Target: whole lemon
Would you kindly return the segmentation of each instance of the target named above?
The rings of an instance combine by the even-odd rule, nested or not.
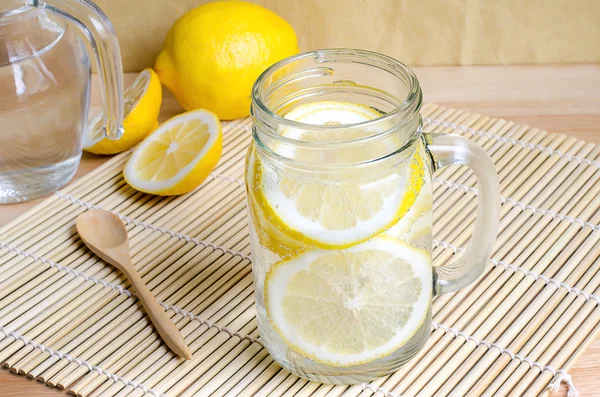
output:
[[[202,108],[212,111],[222,119],[233,119],[249,116],[251,90],[254,82],[263,71],[274,63],[298,52],[297,36],[291,26],[283,19],[273,12],[255,4],[238,1],[218,1],[203,5],[191,10],[178,19],[167,34],[162,50],[156,59],[155,70],[162,84],[172,91],[179,103],[187,110]]]

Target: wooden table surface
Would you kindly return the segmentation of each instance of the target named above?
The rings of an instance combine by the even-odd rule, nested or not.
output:
[[[507,119],[555,132],[571,135],[584,140],[600,144],[600,65],[574,65],[570,66],[501,66],[479,67],[423,67],[415,69],[422,86],[426,101]],[[600,338],[588,348],[570,372],[581,397],[594,397],[598,395],[600,372]],[[0,397],[35,396],[66,396],[64,391],[47,387],[35,381],[9,373],[5,368],[0,373]],[[0,225],[5,224],[34,205],[35,201],[26,203],[0,206]],[[111,158],[85,154],[74,180]],[[182,110],[169,93],[165,93],[160,120],[164,120]],[[97,83],[95,79],[91,102],[93,112],[99,110],[100,100]],[[553,396],[567,396],[564,388]],[[133,79],[135,75],[126,75],[126,85]]]

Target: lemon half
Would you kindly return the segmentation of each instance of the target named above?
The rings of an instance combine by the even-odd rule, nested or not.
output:
[[[124,92],[124,118],[123,122],[124,132],[122,137],[117,140],[110,140],[104,136],[103,125],[103,113],[99,113],[87,123],[84,135],[83,149],[94,154],[114,154],[130,149],[136,145],[157,127],[157,119],[159,115],[162,102],[162,88],[158,77],[152,69],[144,69]]]
[[[124,171],[125,180],[135,189],[148,193],[160,195],[173,195],[186,193],[198,187],[215,167],[220,157],[222,149],[222,135],[220,122],[216,115],[206,110],[195,110],[178,115],[165,122],[138,146],[126,164]]]
[[[403,346],[421,327],[427,315],[432,295],[432,271],[428,254],[392,238],[379,237],[367,242],[342,251],[313,250],[275,264],[268,271],[264,284],[266,308],[270,321],[289,347],[298,353],[321,363],[339,367],[344,367],[366,363],[388,355]]]

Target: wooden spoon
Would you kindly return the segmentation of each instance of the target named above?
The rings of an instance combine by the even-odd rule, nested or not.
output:
[[[103,210],[90,210],[77,217],[76,227],[80,237],[90,250],[125,274],[135,289],[138,297],[148,314],[154,326],[167,346],[178,355],[189,360],[192,356],[190,351],[181,334],[145,284],[131,263],[128,244],[128,236],[124,225],[118,217],[111,212]]]

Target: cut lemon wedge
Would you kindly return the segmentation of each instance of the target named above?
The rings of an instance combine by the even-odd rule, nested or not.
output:
[[[252,185],[260,186],[253,193],[257,205],[264,213],[264,218],[270,219],[273,227],[300,246],[337,249],[353,246],[383,232],[401,219],[412,206],[422,187],[424,178],[424,165],[420,156],[414,156],[412,163],[390,169],[385,173],[360,179],[350,172],[345,176],[333,177],[326,175],[308,178],[301,173],[287,169],[279,170],[267,162],[255,161]],[[285,116],[287,118],[306,123],[335,124],[354,124],[378,117],[382,114],[367,106],[343,102],[324,101],[298,106]],[[298,137],[304,140],[318,140],[305,134]],[[291,137],[294,131],[283,131]],[[362,150],[358,147],[352,150]]]
[[[165,122],[138,146],[125,166],[124,173],[125,180],[135,189],[148,193],[160,195],[173,195],[186,193],[199,186],[215,167],[220,157],[222,148],[222,135],[220,122],[216,115],[209,111],[200,109],[184,113],[174,117]]]
[[[267,273],[264,286],[266,308],[270,321],[288,346],[298,353],[320,363],[341,367],[363,364],[388,355],[401,347],[415,335],[426,319],[432,295],[432,273],[430,257],[426,252],[415,249],[395,239],[379,237],[370,241],[342,251],[313,250],[274,264]]]
[[[152,69],[144,69],[124,92],[124,118],[123,122],[124,132],[122,137],[117,140],[110,140],[104,136],[103,123],[103,113],[100,113],[87,122],[84,137],[83,149],[94,154],[115,154],[132,148],[141,141],[156,128],[162,101],[162,89],[158,77]]]

